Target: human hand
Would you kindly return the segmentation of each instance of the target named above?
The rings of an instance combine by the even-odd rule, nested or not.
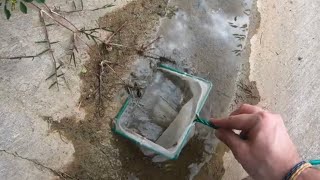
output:
[[[230,148],[235,157],[252,178],[261,180],[266,179],[270,179],[279,180],[283,179],[286,174],[294,165],[301,161],[301,159],[294,145],[287,132],[286,128],[280,115],[268,112],[256,106],[248,105],[245,104],[230,114],[230,116],[226,118],[211,120],[214,124],[220,127],[220,129],[216,131],[216,136]],[[240,136],[232,131],[233,129],[241,131]]]

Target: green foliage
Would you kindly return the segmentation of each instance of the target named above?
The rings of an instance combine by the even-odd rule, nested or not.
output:
[[[5,5],[4,8],[4,12],[6,16],[7,19],[10,19],[11,15],[11,14],[10,10],[7,9],[7,5]]]
[[[22,13],[27,14],[27,9],[26,5],[22,2],[20,2],[20,8],[21,12],[24,12]]]
[[[9,20],[11,16],[12,11],[14,11],[16,6],[17,2],[19,2],[19,7],[21,12],[25,14],[27,14],[28,10],[27,5],[24,3],[33,3],[33,0],[5,0],[5,2],[0,2],[0,6],[1,8],[2,4],[4,4],[3,9],[4,9],[4,13],[7,19]],[[35,0],[36,3],[45,3],[45,0]],[[11,11],[9,8],[7,7],[11,7]]]

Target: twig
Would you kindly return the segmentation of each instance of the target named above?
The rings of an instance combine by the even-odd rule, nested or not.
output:
[[[100,26],[96,28],[87,29],[84,31],[91,31],[89,32],[101,29],[106,31],[113,32],[112,30],[108,29],[108,27],[100,27]]]
[[[101,60],[100,66],[103,67],[104,67],[104,65],[108,66],[115,74],[117,72],[108,64],[112,62],[108,61],[104,61],[106,60],[102,61]]]
[[[55,12],[64,13],[68,14],[78,12],[84,11],[82,10],[76,10],[66,11],[62,11],[58,10],[60,11],[55,10]]]
[[[112,34],[105,42],[105,44],[109,44],[114,36],[122,30],[125,25],[127,21],[125,21],[116,31],[112,33]]]
[[[57,20],[50,14],[46,11],[40,8],[40,7],[33,3],[29,3],[31,4],[41,12],[42,12],[48,16],[49,18],[53,20],[60,25],[72,32],[75,32],[73,30],[63,24]]]
[[[102,96],[102,86],[103,82],[102,78],[104,77],[102,77],[104,73],[104,67],[102,61],[100,64],[99,78],[98,91],[98,111],[100,118],[101,116],[101,106],[103,106],[102,98],[101,94]]]
[[[61,18],[67,22],[77,30],[75,31],[79,31],[79,30],[73,23],[63,16],[56,12],[52,10],[48,7],[46,3],[43,3],[46,8],[52,13],[55,15],[59,16]]]
[[[40,7],[33,3],[30,3],[40,11],[47,15],[50,18],[60,25],[72,32],[73,32],[75,36],[77,33],[77,32],[85,34],[86,36],[90,34],[86,33],[80,29],[76,27],[73,23],[63,16],[55,11],[49,8],[47,4],[45,2],[44,5],[45,7],[49,12],[46,11],[40,8]],[[71,26],[76,30],[72,30],[72,29],[68,27],[64,24],[57,20],[53,15],[57,16],[61,18]],[[92,50],[92,49],[85,41],[80,38],[82,37],[78,37],[84,44]],[[103,41],[96,37],[92,39],[95,41],[98,40],[101,42],[103,42]],[[124,25],[124,24],[117,30],[119,31],[121,30]],[[109,37],[110,41],[115,34],[115,32],[112,37]],[[107,29],[105,28],[100,28],[105,30]]]
[[[90,11],[94,11],[103,9],[115,6],[116,5],[111,4],[107,4],[101,7],[89,10]]]
[[[76,45],[76,39],[75,41],[76,36],[74,33],[73,36],[71,40],[71,48],[69,49],[71,53],[70,56],[69,63],[70,65],[72,60],[73,61],[75,68],[76,66],[76,61],[75,57],[76,59],[75,52],[79,53],[78,52],[78,49]]]
[[[158,36],[158,37],[146,45],[147,46],[142,45],[140,48],[140,49],[137,50],[137,52],[139,55],[143,55],[147,48],[160,39],[160,36]]]
[[[75,30],[75,31],[69,28],[57,20],[53,17],[54,16],[47,15],[59,24],[71,31],[72,31],[75,36],[77,36],[77,32],[83,33],[81,31],[81,30],[76,27],[73,23],[63,16],[56,12],[52,10],[48,7],[46,3],[44,3],[45,7],[51,12],[49,13],[52,13],[57,16],[61,18],[72,26]],[[78,37],[80,41],[81,40],[88,48],[92,50],[92,49],[85,41],[80,38],[82,37]]]
[[[20,56],[8,57],[0,57],[0,59],[11,59],[9,60],[19,59],[30,58],[35,59],[33,58],[38,57],[45,53],[49,51],[51,49],[46,49],[44,50],[39,53],[35,55]]]
[[[56,84],[58,91],[59,89],[58,76],[57,71],[59,67],[60,69],[60,65],[57,69],[57,63],[53,52],[49,38],[49,36],[46,24],[44,20],[43,13],[42,9],[40,12],[39,10],[39,16],[41,24],[42,24],[45,35],[45,40],[47,41],[47,45],[53,62],[54,72],[54,82],[50,85],[49,89],[54,85]]]
[[[85,44],[90,50],[94,50],[94,49],[90,47],[88,43],[87,43],[82,39],[80,38],[82,37],[77,36],[75,32],[74,35],[75,36]]]
[[[68,11],[62,11],[57,9],[56,11],[55,9],[55,12],[66,13],[68,14],[71,13],[86,11],[95,11],[108,8],[115,6],[116,5],[111,4],[107,4],[101,7],[92,9],[84,9],[83,5],[83,1],[81,0],[80,0],[81,4],[81,9],[76,9],[76,8],[75,5],[73,5],[75,8],[74,10]],[[74,3],[74,1],[72,2]]]

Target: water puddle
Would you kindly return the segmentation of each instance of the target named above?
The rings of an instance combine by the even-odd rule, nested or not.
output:
[[[249,28],[249,23],[252,4],[252,0],[239,0],[235,1],[229,0],[216,0],[212,1],[206,0],[191,0],[187,1],[175,0],[171,0],[168,5],[169,9],[173,15],[168,18],[162,19],[158,34],[162,38],[159,42],[155,44],[156,49],[155,53],[176,60],[177,66],[183,70],[201,77],[205,78],[213,83],[213,90],[202,112],[202,116],[206,118],[223,116],[228,113],[235,97],[237,86],[237,82],[242,64],[247,60],[243,53],[245,49]],[[212,130],[200,125],[196,128],[196,138],[203,141],[203,149],[198,150],[204,152],[201,156],[202,162],[194,161],[189,167],[192,176],[198,173],[200,168],[204,165],[203,161],[208,161],[214,151],[218,141],[216,140]],[[215,154],[215,160],[209,164],[220,163],[213,165],[211,172],[215,178],[221,177],[220,168],[215,168],[223,163],[218,160],[217,154]],[[212,178],[212,176],[202,176],[206,178]]]
[[[161,43],[157,44],[157,48],[161,54],[168,56],[180,62],[181,66],[192,66],[194,72],[211,81],[215,87],[209,101],[211,105],[210,110],[210,115],[219,116],[226,112],[235,90],[235,84],[242,60],[241,53],[244,48],[249,26],[249,18],[252,1],[248,0],[243,1],[239,0],[235,1],[231,0],[216,0],[212,1],[202,0],[191,0],[187,1],[171,0],[169,6],[176,7],[177,10],[171,19],[163,19],[159,32],[159,34],[162,38]]]

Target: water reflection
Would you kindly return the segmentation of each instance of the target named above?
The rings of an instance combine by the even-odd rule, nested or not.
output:
[[[171,18],[166,18],[162,19],[158,34],[163,38],[155,45],[157,53],[173,59],[177,61],[180,68],[212,81],[213,85],[213,90],[202,112],[202,116],[208,118],[213,116],[218,117],[226,114],[236,89],[235,83],[243,60],[241,56],[246,40],[249,24],[249,18],[252,1],[250,0],[171,0],[169,4],[174,9],[178,9]],[[205,140],[205,149],[204,156],[208,156],[213,150],[216,140],[214,140],[213,131],[202,126],[197,127],[198,137]],[[195,164],[189,169],[195,169],[194,174],[199,170],[199,164]]]

